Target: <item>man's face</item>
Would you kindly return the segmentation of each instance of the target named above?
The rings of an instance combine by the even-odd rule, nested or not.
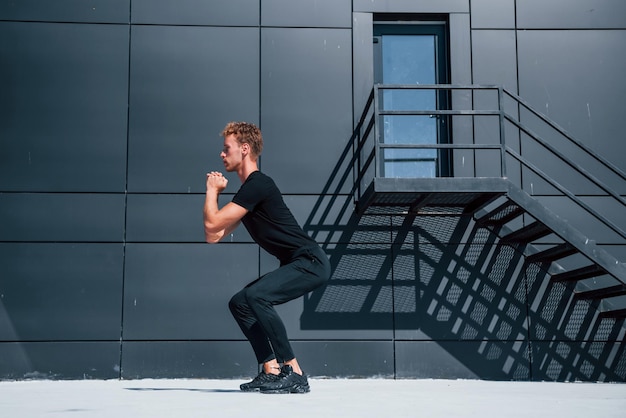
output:
[[[241,146],[237,140],[234,134],[230,134],[224,138],[224,144],[222,152],[220,153],[225,169],[229,172],[236,171],[240,165],[242,161],[243,157]]]

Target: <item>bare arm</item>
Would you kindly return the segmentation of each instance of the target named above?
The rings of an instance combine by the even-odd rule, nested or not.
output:
[[[225,188],[228,182],[226,178],[220,173],[216,172],[207,173],[207,179],[206,183],[207,187],[203,214],[204,222],[205,238],[208,243],[216,243],[229,234],[240,224],[242,218],[247,213],[246,209],[234,203],[230,202],[221,209],[219,209],[218,202],[219,195]]]

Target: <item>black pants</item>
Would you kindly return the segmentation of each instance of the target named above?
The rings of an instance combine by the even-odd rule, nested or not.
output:
[[[253,349],[259,364],[269,361],[275,358],[280,362],[289,361],[295,357],[287,336],[285,327],[273,306],[293,300],[309,292],[322,285],[330,276],[331,270],[329,260],[320,247],[299,249],[292,259],[276,270],[265,275],[254,281],[232,297],[229,303],[230,310]]]

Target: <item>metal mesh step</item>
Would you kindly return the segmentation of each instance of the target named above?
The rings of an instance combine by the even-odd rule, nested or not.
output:
[[[484,215],[476,219],[479,224],[488,225],[503,225],[507,223],[513,219],[522,215],[525,211],[519,206],[513,202],[508,200],[502,204]]]

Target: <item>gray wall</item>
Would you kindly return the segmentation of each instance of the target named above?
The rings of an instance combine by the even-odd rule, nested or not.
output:
[[[239,0],[233,1],[101,0],[93,2],[25,0],[0,4],[0,378],[241,377],[256,373],[253,354],[228,312],[227,301],[243,284],[276,267],[276,261],[258,249],[242,227],[221,245],[204,245],[201,225],[205,172],[220,168],[221,129],[229,120],[247,120],[260,124],[266,141],[260,167],[275,179],[298,220],[326,248],[335,270],[329,286],[307,297],[279,307],[303,367],[312,376],[360,376],[542,380],[626,380],[625,334],[619,321],[590,322],[594,308],[572,300],[567,288],[546,286],[544,277],[466,218],[441,221],[429,218],[409,222],[393,216],[358,216],[353,212],[350,170],[342,156],[371,85],[371,26],[374,13],[433,13],[449,15],[452,83],[503,84],[624,170],[621,129],[625,83],[626,8],[621,1],[449,0],[444,1],[374,0]],[[624,261],[626,245],[596,238]],[[229,202],[240,181],[230,174],[230,185],[221,201]]]

